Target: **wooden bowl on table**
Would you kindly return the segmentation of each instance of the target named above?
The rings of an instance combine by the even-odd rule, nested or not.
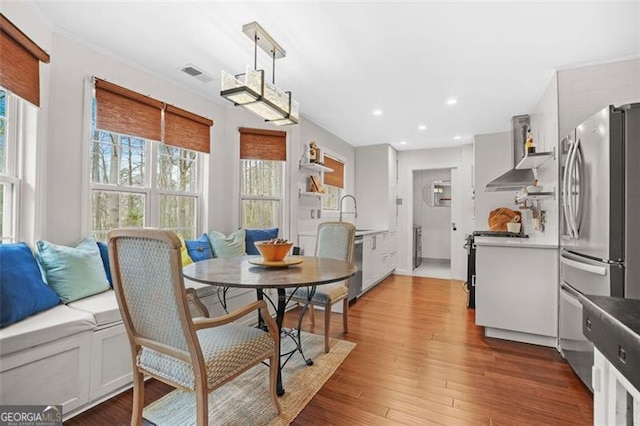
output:
[[[293,246],[293,242],[279,242],[263,241],[261,242],[256,242],[255,245],[262,257],[266,261],[283,261]]]

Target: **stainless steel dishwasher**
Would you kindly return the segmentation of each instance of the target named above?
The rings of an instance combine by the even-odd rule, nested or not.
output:
[[[358,295],[362,293],[362,269],[363,247],[363,238],[361,235],[355,237],[354,246],[354,262],[358,269],[357,273],[349,279],[349,286],[348,298],[349,302],[355,301]]]

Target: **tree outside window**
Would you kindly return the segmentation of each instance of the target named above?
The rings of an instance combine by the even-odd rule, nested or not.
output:
[[[157,142],[126,135],[95,129],[91,147],[91,232],[99,240],[106,240],[107,232],[111,229],[122,227],[138,227],[149,226],[172,230],[182,235],[186,240],[195,238],[197,230],[197,214],[201,196],[199,192],[198,175],[198,154],[194,151],[170,146]]]
[[[240,222],[242,227],[251,229],[280,227],[283,187],[282,183],[283,177],[283,162],[270,160],[240,160],[241,165],[240,188]]]

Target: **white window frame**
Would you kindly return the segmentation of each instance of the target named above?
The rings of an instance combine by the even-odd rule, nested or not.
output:
[[[84,180],[87,184],[86,199],[84,203],[85,209],[83,222],[86,228],[85,234],[93,233],[92,224],[92,191],[141,194],[145,195],[145,216],[143,226],[148,227],[159,228],[160,222],[160,196],[183,196],[196,198],[194,233],[196,239],[202,228],[204,207],[203,180],[204,173],[203,168],[205,163],[203,153],[195,151],[196,155],[197,179],[195,192],[190,192],[159,189],[157,185],[157,180],[159,161],[159,148],[162,142],[141,138],[145,143],[144,153],[145,157],[145,166],[144,185],[136,187],[96,183],[91,182],[90,166],[91,162],[91,148],[95,140],[91,124],[95,94],[94,86],[90,80],[84,85],[87,95],[85,107],[85,133],[89,142],[84,145]]]
[[[338,189],[338,204],[337,209],[327,209],[324,205],[324,201],[321,202],[322,215],[326,218],[339,218],[340,202],[341,197],[345,194],[345,188],[339,188],[328,185],[324,183],[324,174],[323,177],[323,185],[325,188],[330,187]],[[343,163],[345,170],[345,175],[343,178],[343,185],[346,187],[347,176],[346,175],[347,161],[343,156],[339,155],[334,152],[326,150],[324,155],[326,155],[334,159]]]
[[[249,201],[253,200],[260,201],[277,201],[279,205],[279,209],[278,223],[274,226],[281,230],[283,229],[285,210],[286,176],[286,161],[270,160],[248,160],[240,159],[238,165],[238,226],[244,228],[243,220],[242,207],[243,201]],[[241,192],[242,184],[242,161],[276,161],[281,163],[280,172],[280,196],[243,195]]]
[[[0,184],[9,190],[4,195],[2,216],[3,214],[3,229],[0,230],[2,243],[19,241],[21,237],[19,232],[20,228],[21,191],[22,181],[22,168],[20,167],[23,151],[23,142],[20,129],[23,117],[20,113],[20,103],[24,102],[8,90],[3,88],[6,94],[5,151],[6,168],[4,173],[0,173]]]

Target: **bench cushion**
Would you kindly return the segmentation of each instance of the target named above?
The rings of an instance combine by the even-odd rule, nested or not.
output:
[[[122,321],[116,296],[114,290],[109,290],[102,293],[89,297],[72,302],[66,305],[71,308],[94,315],[96,325],[99,327],[113,323],[118,323]]]
[[[93,316],[85,312],[70,308],[64,305],[58,305],[48,310],[29,317],[0,330],[0,356],[3,356],[64,338],[78,333],[95,329],[96,324]]]

